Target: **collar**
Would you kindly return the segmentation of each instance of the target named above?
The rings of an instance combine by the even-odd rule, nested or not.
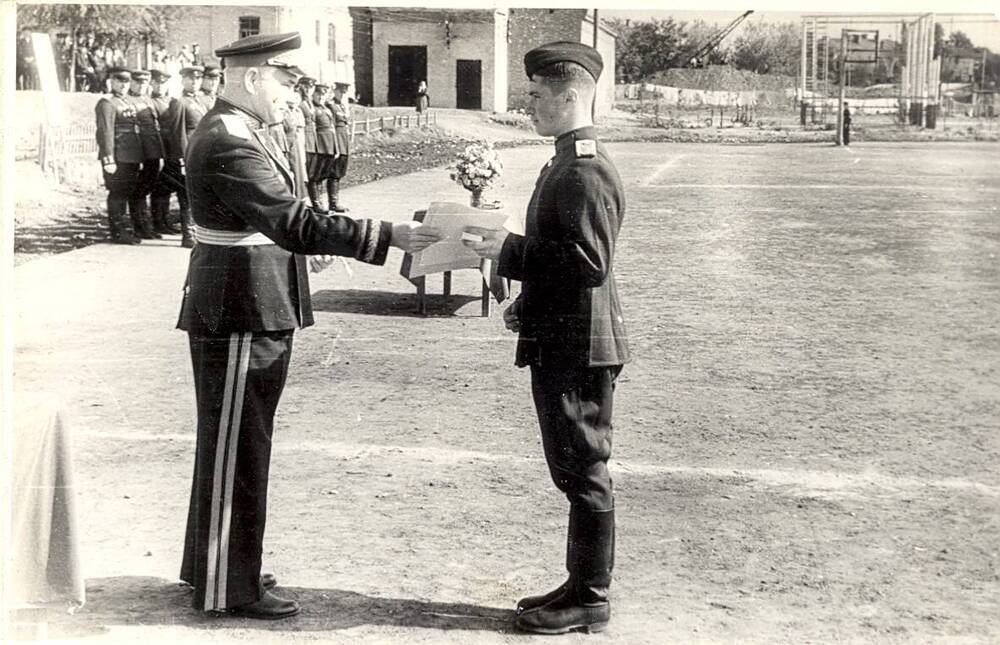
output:
[[[567,151],[573,151],[577,140],[596,140],[596,128],[593,126],[586,126],[568,132],[561,135],[555,140],[555,146],[557,154]]]
[[[226,99],[219,97],[217,100],[217,105],[221,104],[224,109],[239,117],[246,122],[247,126],[252,129],[259,129],[264,127],[263,121],[242,108],[235,105]]]

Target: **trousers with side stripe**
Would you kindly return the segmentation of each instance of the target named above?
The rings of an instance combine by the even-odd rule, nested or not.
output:
[[[260,575],[263,538],[265,529],[268,481],[274,415],[285,383],[292,347],[293,330],[269,332],[240,332],[220,334],[189,332],[198,414],[196,454],[181,574],[180,578],[194,587],[194,609],[209,611],[222,610],[257,601],[261,598]]]

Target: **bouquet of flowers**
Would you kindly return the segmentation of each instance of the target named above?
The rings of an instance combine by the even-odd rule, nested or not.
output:
[[[498,152],[489,144],[473,144],[466,147],[464,151],[458,154],[456,162],[450,166],[452,180],[472,192],[472,205],[476,207],[480,206],[483,191],[497,181],[501,174],[503,166]]]

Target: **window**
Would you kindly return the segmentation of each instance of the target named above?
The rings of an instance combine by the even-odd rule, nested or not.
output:
[[[330,23],[328,26],[328,61],[336,61],[336,28],[334,24]]]
[[[260,17],[256,16],[241,16],[239,19],[239,38],[244,38],[246,37],[260,34]]]

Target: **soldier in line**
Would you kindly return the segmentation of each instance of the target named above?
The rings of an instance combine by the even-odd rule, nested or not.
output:
[[[440,239],[440,232],[411,221],[396,222],[320,215],[292,193],[292,175],[269,135],[268,124],[282,122],[287,96],[303,72],[281,56],[302,45],[298,32],[248,37],[215,51],[224,61],[231,81],[191,137],[186,157],[189,188],[198,241],[191,254],[178,327],[188,333],[198,411],[195,464],[180,578],[193,586],[194,609],[258,619],[282,619],[299,613],[298,602],[274,595],[275,576],[261,577],[261,567],[274,417],[288,373],[295,330],[313,324],[305,253],[348,256],[369,264],[384,265],[390,245],[413,253]]]
[[[304,136],[303,144],[305,173],[304,179],[306,191],[312,207],[317,210],[321,210],[317,198],[316,186],[310,177],[309,171],[317,149],[317,136],[313,102],[312,98],[315,91],[316,80],[305,75],[300,80],[296,88],[301,98],[299,109],[303,116],[304,126],[303,132]]]
[[[205,65],[201,81],[200,94],[201,100],[206,109],[209,110],[214,106],[217,95],[222,73],[218,66],[211,65]]]
[[[324,190],[324,184],[329,184],[329,180],[333,177],[336,160],[337,148],[334,120],[334,115],[326,103],[326,98],[329,91],[329,86],[318,82],[315,86],[312,98],[312,111],[315,123],[316,137],[316,150],[308,162],[307,175],[311,186],[308,193],[318,207],[318,211],[322,213],[328,213],[332,205],[327,200],[328,192]]]
[[[135,107],[137,123],[143,158],[135,185],[129,200],[129,211],[137,234],[144,239],[159,239],[163,236],[155,230],[148,206],[148,198],[154,187],[163,162],[164,150],[160,132],[160,125],[155,105],[149,95],[150,72],[145,70],[136,70],[131,73],[130,90],[127,98]]]
[[[484,238],[482,242],[463,242],[483,257],[495,259],[499,276],[521,281],[522,293],[504,313],[506,328],[519,332],[516,366],[530,366],[532,393],[541,432],[543,449],[553,482],[569,501],[566,561],[568,579],[548,594],[526,597],[517,602],[515,626],[525,631],[547,634],[604,630],[610,619],[609,589],[614,561],[615,508],[612,481],[607,467],[612,445],[612,402],[617,377],[630,356],[613,269],[615,244],[625,213],[625,197],[622,181],[604,146],[598,141],[590,112],[603,62],[598,50],[577,42],[554,42],[529,51],[523,59],[529,82],[529,110],[537,133],[555,138],[555,155],[542,170],[528,206],[524,235],[476,227],[465,229]]]
[[[186,151],[188,142],[192,134],[207,111],[198,89],[202,78],[202,67],[190,66],[179,70],[182,81],[182,92],[178,100],[178,135],[182,151]],[[192,248],[195,244],[193,229],[194,225],[185,186],[178,190],[178,198],[180,210],[182,233],[182,246],[186,248]],[[179,165],[182,170],[186,167],[182,158]],[[184,199],[180,199],[183,193]]]
[[[849,105],[846,101],[844,104],[843,121],[842,129],[843,129],[843,146],[849,146],[850,142],[850,133],[852,120],[852,116],[849,109]]]
[[[285,140],[285,150],[294,178],[294,193],[302,199],[307,194],[306,185],[307,180],[305,170],[305,121],[303,113],[300,109],[302,101],[301,95],[296,92],[292,92],[288,100],[288,109],[283,124],[283,136]]]
[[[126,96],[131,77],[129,70],[114,67],[108,74],[112,93],[99,99],[95,107],[98,158],[102,166],[104,183],[108,191],[107,207],[111,239],[114,243],[139,245],[140,241],[127,217],[128,201],[137,181],[143,157],[135,106]]]
[[[186,209],[186,191],[184,186],[183,159],[185,138],[180,118],[181,108],[178,100],[166,94],[164,85],[171,75],[161,70],[151,70],[150,96],[158,119],[164,151],[164,162],[150,196],[150,206],[154,229],[161,234],[174,234],[182,232],[169,221],[170,199],[172,193],[177,193],[180,210]]]
[[[346,101],[345,95],[350,85],[347,83],[335,82],[333,99],[328,105],[334,117],[336,150],[334,163],[331,176],[327,179],[326,184],[330,212],[344,213],[350,210],[339,204],[340,181],[346,175],[350,151],[350,138],[348,128],[350,124],[349,108]]]

